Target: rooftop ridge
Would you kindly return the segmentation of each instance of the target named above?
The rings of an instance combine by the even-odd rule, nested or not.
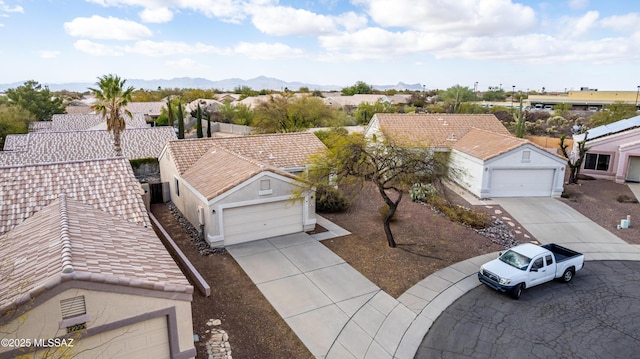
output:
[[[211,149],[222,150],[227,153],[232,155],[232,156],[236,157],[257,167],[259,167],[261,172],[272,167],[259,161],[250,158],[234,151],[232,151],[216,144],[215,144],[207,151],[211,151]]]
[[[62,162],[45,162],[25,164],[15,165],[8,165],[6,166],[0,165],[0,168],[19,168],[43,166],[58,165],[62,165],[78,163],[96,162],[100,161],[101,162],[105,161],[120,160],[126,160],[126,157],[111,157],[107,158],[86,159],[82,160],[74,160]],[[15,152],[13,151],[6,151],[9,152]]]
[[[69,217],[66,198],[66,194],[59,194],[60,204],[60,239],[62,247],[61,254],[62,269],[62,273],[73,273],[74,269],[72,261],[72,246],[71,239],[69,233]]]

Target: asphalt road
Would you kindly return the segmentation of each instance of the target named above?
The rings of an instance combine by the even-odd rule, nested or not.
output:
[[[519,300],[514,300],[483,285],[469,292],[444,311],[435,322],[423,340],[415,358],[582,358],[640,358],[640,262],[624,261],[589,261],[569,284],[554,281],[525,290]]]

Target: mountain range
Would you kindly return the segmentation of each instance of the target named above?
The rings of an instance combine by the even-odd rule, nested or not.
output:
[[[180,77],[182,78],[145,80],[141,79],[128,79],[126,84],[137,88],[153,90],[160,88],[177,88],[182,89],[186,88],[217,89],[223,91],[231,91],[235,88],[245,86],[249,87],[254,90],[274,90],[281,91],[286,88],[293,91],[296,91],[303,87],[313,90],[328,91],[340,90],[351,85],[342,86],[334,85],[319,85],[297,82],[288,82],[273,78],[262,76],[246,80],[238,78],[233,78],[215,81],[202,78]],[[52,91],[58,91],[65,90],[77,92],[86,92],[87,88],[95,86],[95,83],[76,83],[44,84]],[[371,85],[374,89],[381,90],[387,90],[391,89],[400,90],[414,90],[418,91],[423,89],[422,84],[407,84],[400,82],[395,85]],[[0,91],[5,91],[11,88],[15,88],[23,85],[25,81],[7,84],[0,84]]]

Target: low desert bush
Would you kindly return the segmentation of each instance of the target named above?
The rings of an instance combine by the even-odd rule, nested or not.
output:
[[[620,195],[618,196],[617,196],[616,200],[621,203],[638,203],[638,201],[636,198],[628,196],[629,195]]]
[[[390,209],[388,205],[386,204],[384,204],[378,208],[378,212],[379,212],[383,220],[386,219],[386,218],[389,213]],[[392,217],[391,222],[393,222],[396,220],[398,212],[397,208],[393,218]]]
[[[316,211],[322,213],[337,213],[346,211],[349,207],[350,204],[347,198],[340,190],[328,185],[320,185],[316,190]]]

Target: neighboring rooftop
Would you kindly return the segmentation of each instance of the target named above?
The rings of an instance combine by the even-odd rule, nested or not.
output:
[[[312,133],[283,133],[279,134],[271,134],[218,138],[213,137],[209,138],[170,141],[166,146],[180,174],[186,171],[213,146],[217,145],[248,158],[281,169],[301,168],[307,164],[310,156],[325,148],[324,144]]]
[[[0,166],[27,164],[62,162],[116,157],[113,144],[113,135],[105,130],[94,130],[92,131],[49,132],[36,132],[18,135],[8,135],[5,140],[4,151],[0,152]],[[166,143],[177,138],[173,127],[161,126],[160,127],[128,128],[121,135],[121,144],[123,156],[128,159],[158,158]]]
[[[484,130],[472,129],[452,146],[452,148],[477,158],[485,161],[510,151],[526,144],[539,148],[544,151],[543,148],[525,139],[515,137],[511,135],[506,135]],[[558,155],[558,158],[564,159]]]
[[[28,302],[44,291],[70,280],[104,283],[170,292],[192,293],[193,289],[151,228],[124,220],[61,194],[10,231],[0,236],[0,258],[8,262],[3,266],[5,280],[0,288],[0,313],[14,304],[19,305]]]
[[[587,140],[591,140],[608,135],[617,133],[640,127],[640,116],[636,116],[631,118],[622,120],[590,129],[587,133]]]
[[[106,122],[100,114],[54,114],[51,121],[39,121],[31,122],[29,126],[29,132],[33,132],[52,131],[56,132],[65,131],[80,131],[101,129],[106,130]],[[140,113],[132,113],[132,119],[125,115],[126,128],[140,128],[147,127],[144,114]]]
[[[376,121],[382,133],[395,141],[405,145],[449,148],[468,133],[473,128],[481,129],[507,136],[512,136],[501,122],[492,114],[393,114],[379,113],[374,116],[369,126],[373,125]]]
[[[295,178],[294,176],[277,168],[271,167],[233,152],[217,144],[208,149],[190,168],[185,171],[182,177],[186,181],[209,200],[229,190],[248,179],[262,172],[267,171],[291,178]]]
[[[24,165],[0,167],[0,235],[8,232],[34,214],[50,204],[62,194],[66,194],[68,198],[76,199],[91,207],[96,208],[127,221],[145,226],[149,224],[149,219],[142,199],[140,186],[134,175],[129,161],[124,158],[106,159],[46,164]]]

